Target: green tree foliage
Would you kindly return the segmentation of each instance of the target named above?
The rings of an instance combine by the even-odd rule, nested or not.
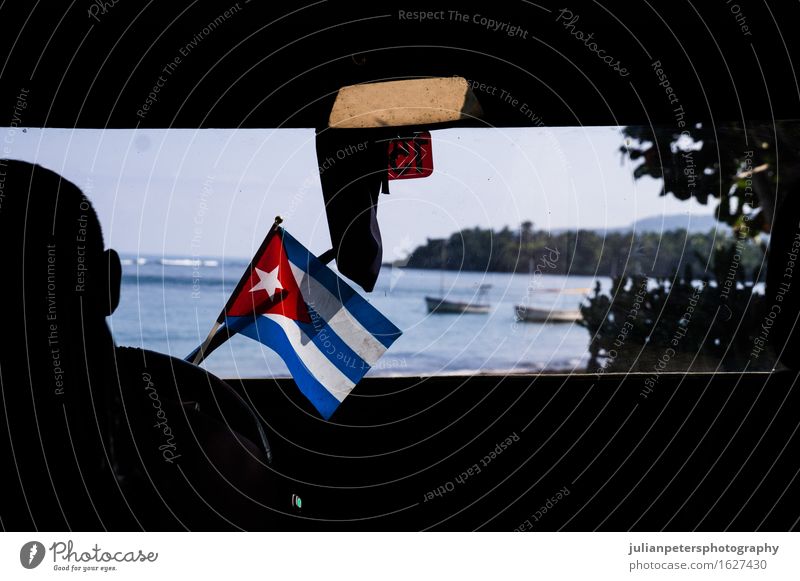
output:
[[[733,256],[728,246],[721,246],[714,252],[712,273],[699,280],[692,278],[691,274],[666,278],[650,278],[643,275],[614,277],[610,294],[601,293],[599,283],[593,293],[581,307],[582,320],[578,322],[590,332],[590,360],[587,371],[594,373],[619,372],[651,372],[657,377],[660,373],[674,371],[741,371],[749,359],[748,370],[772,369],[776,362],[775,354],[770,350],[756,358],[749,357],[761,328],[766,300],[763,294],[755,292],[753,281],[740,281],[732,286],[726,284],[732,270]]]
[[[697,261],[683,260],[681,265],[676,264],[671,277],[665,279],[660,268],[644,269],[636,277],[625,273],[615,277],[611,294],[602,294],[599,285],[583,307],[581,324],[590,331],[590,371],[646,371],[654,374],[653,387],[660,372],[691,370],[738,370],[771,369],[777,360],[771,348],[762,356],[750,356],[764,320],[766,300],[762,293],[754,291],[755,281],[763,280],[766,249],[759,235],[771,231],[775,210],[800,182],[800,124],[780,122],[770,126],[763,124],[713,126],[698,124],[691,127],[627,127],[622,130],[626,140],[620,151],[638,163],[633,172],[636,179],[648,176],[664,182],[661,194],[708,204],[717,199],[716,217],[733,228],[733,237],[712,242],[693,239],[686,246]],[[673,256],[673,244],[666,235],[658,241],[667,243],[667,256]],[[683,266],[683,277],[675,276]],[[711,258],[700,270],[705,257]],[[781,181],[777,178],[780,161]]]
[[[800,179],[800,125],[796,122],[777,122],[773,124],[760,123],[713,125],[708,123],[678,126],[630,126],[623,128],[625,143],[619,150],[637,163],[633,173],[636,179],[647,176],[664,181],[661,195],[671,194],[683,201],[692,198],[705,205],[717,200],[715,214],[719,220],[752,236],[770,231],[775,211],[782,199],[796,190]]]
[[[528,272],[546,256],[551,256],[551,250],[555,250],[560,258],[551,274],[567,274],[595,276],[615,276],[623,273],[665,277],[688,268],[699,276],[713,265],[711,258],[715,248],[732,247],[734,240],[732,234],[721,231],[703,233],[688,233],[683,228],[663,233],[651,232],[623,232],[603,233],[590,230],[567,231],[555,234],[535,230],[531,222],[525,222],[517,232],[506,228],[496,231],[478,228],[466,229],[452,235],[447,239],[429,239],[427,243],[414,250],[406,265],[411,268],[500,272]],[[740,277],[755,279],[763,260],[763,248],[753,240],[743,240]]]

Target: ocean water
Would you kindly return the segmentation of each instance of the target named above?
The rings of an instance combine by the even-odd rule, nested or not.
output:
[[[457,373],[494,373],[584,370],[588,359],[589,332],[576,324],[515,323],[514,306],[521,303],[543,308],[574,309],[582,302],[582,294],[553,293],[553,289],[591,288],[597,279],[605,289],[611,285],[607,277],[558,276],[499,273],[453,272],[390,268],[382,270],[374,292],[362,294],[404,332],[368,375],[403,375]],[[248,264],[240,260],[204,260],[141,258],[137,260],[124,260],[120,306],[109,321],[117,345],[142,347],[183,358],[202,342]],[[246,337],[235,336],[209,356],[202,366],[222,377],[235,378],[288,376],[288,372],[280,358],[269,349]],[[484,301],[491,304],[490,314],[428,314],[424,296],[442,296],[451,300],[469,301],[478,298],[478,287],[487,284],[492,285]]]

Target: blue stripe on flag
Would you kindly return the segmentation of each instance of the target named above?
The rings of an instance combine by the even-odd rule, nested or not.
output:
[[[329,360],[350,380],[357,384],[370,367],[343,339],[336,334],[312,308],[308,306],[309,313],[312,318],[312,323],[295,322],[317,347],[324,356]]]
[[[344,304],[347,309],[355,319],[379,341],[387,348],[403,333],[367,301],[340,278],[329,268],[321,262],[286,231],[282,229],[282,238],[287,256],[290,261],[313,277]]]
[[[254,321],[252,317],[227,317],[226,322],[232,330],[258,341],[274,350],[283,360],[287,366],[298,387],[325,419],[329,419],[340,403],[316,378],[300,359],[283,330],[277,323],[263,316],[257,316]]]

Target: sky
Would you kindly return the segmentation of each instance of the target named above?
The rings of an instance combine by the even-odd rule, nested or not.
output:
[[[278,213],[284,218],[284,227],[317,255],[330,248],[314,145],[313,129],[258,129],[152,130],[40,129],[30,128],[13,133],[7,157],[35,162],[64,175],[83,189],[94,205],[102,225],[107,247],[114,247],[124,256],[251,258]],[[621,156],[622,135],[617,127],[449,129],[431,132],[435,173],[427,178],[390,182],[391,195],[381,195],[378,211],[386,261],[400,259],[428,238],[442,238],[467,227],[515,228],[528,219],[539,229],[587,228],[600,229],[627,226],[639,218],[674,214],[709,215],[714,207],[659,195],[661,182],[650,178],[633,181],[631,162]]]

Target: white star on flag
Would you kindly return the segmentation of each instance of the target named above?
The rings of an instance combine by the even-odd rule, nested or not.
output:
[[[256,267],[255,270],[259,277],[259,282],[250,289],[250,293],[262,290],[266,292],[271,300],[278,290],[284,290],[278,278],[279,265],[268,273]]]

